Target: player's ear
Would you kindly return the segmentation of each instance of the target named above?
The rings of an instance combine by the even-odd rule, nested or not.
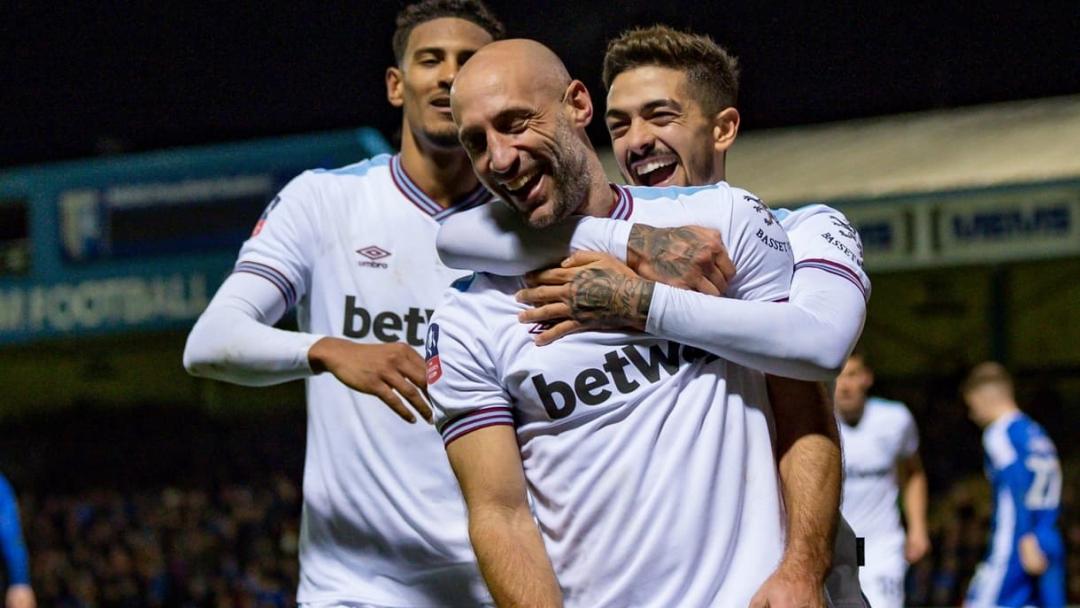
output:
[[[580,80],[573,80],[568,86],[564,94],[564,100],[574,124],[579,127],[583,128],[589,124],[593,116],[593,105],[591,101],[591,97],[585,85]]]
[[[395,107],[402,107],[404,102],[403,95],[403,74],[400,68],[396,66],[387,67],[385,78],[387,91],[387,98],[390,104]]]
[[[736,108],[732,107],[726,107],[715,115],[713,121],[713,127],[714,147],[717,152],[726,152],[733,144],[736,138],[738,132],[740,117]]]

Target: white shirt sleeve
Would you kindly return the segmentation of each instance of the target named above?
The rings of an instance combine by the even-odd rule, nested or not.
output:
[[[790,302],[784,303],[746,301],[715,297],[656,284],[646,329],[650,333],[706,350],[741,365],[779,376],[810,381],[828,381],[835,378],[860,335],[866,314],[866,307],[862,292],[844,278],[822,272],[799,271],[793,279]]]
[[[732,192],[743,201],[735,214],[732,227],[724,233],[737,271],[736,280],[726,295],[743,299],[717,298],[658,284],[655,288],[646,329],[649,333],[701,348],[739,364],[776,375],[810,381],[824,381],[834,379],[857,340],[865,320],[866,304],[862,290],[845,278],[816,268],[801,269],[792,279],[789,302],[747,300],[779,300],[769,287],[783,280],[776,275],[779,249],[786,249],[789,262],[791,257],[786,237],[778,235],[779,225],[761,202],[737,189]],[[746,260],[766,269],[759,277]],[[765,290],[766,298],[754,291],[759,287]],[[752,205],[753,214],[746,212],[746,204]]]
[[[743,190],[729,187],[719,190],[729,209],[730,219],[726,226],[715,221],[701,225],[718,229],[723,236],[735,269],[735,275],[730,282],[724,296],[737,299],[774,302],[788,299],[794,261],[787,235],[780,223],[760,200]],[[697,212],[707,214],[702,220],[708,221],[707,205],[699,204],[694,206],[702,211]]]
[[[321,199],[317,185],[318,175],[310,171],[302,174],[287,184],[269,205],[258,223],[252,236],[243,244],[234,271],[258,275],[272,283],[280,290],[288,308],[292,308],[306,294],[310,279],[311,266],[321,242],[321,235],[329,233],[319,223],[317,210]]]
[[[903,434],[900,447],[901,457],[905,458],[909,458],[917,452],[919,445],[919,437],[916,423],[913,416],[905,405],[904,410]]]
[[[308,377],[312,375],[308,359],[308,349],[323,336],[279,329],[272,327],[286,312],[285,302],[278,287],[263,278],[247,273],[237,272],[228,277],[189,334],[183,356],[184,367],[193,375],[249,386],[265,386]]]
[[[305,295],[310,278],[310,269],[319,234],[313,210],[318,195],[310,180],[310,174],[306,173],[290,182],[270,204],[257,225],[254,234],[243,245],[233,274],[226,280],[189,334],[183,357],[185,367],[191,374],[250,386],[264,386],[306,377],[312,375],[307,356],[309,348],[323,336],[277,329],[272,326]]]
[[[575,216],[543,230],[530,229],[517,213],[501,202],[495,202],[453,215],[442,224],[437,235],[437,250],[444,264],[450,267],[507,276],[514,276],[557,264],[577,249],[609,253],[624,262],[626,257],[626,247],[632,222],[603,218]]]
[[[774,249],[786,243],[761,202],[739,189],[730,189],[741,211],[737,216],[739,226],[720,226],[739,272],[729,298],[715,298],[658,284],[653,295],[647,332],[701,348],[742,365],[776,375],[811,381],[834,380],[860,336],[866,316],[865,287],[861,288],[827,269],[805,264],[793,275],[789,303],[749,302],[757,288],[778,281],[777,272],[783,273],[784,252]],[[450,217],[439,233],[439,251],[447,265],[513,276],[556,263],[576,249],[603,251],[624,260],[632,222],[602,218],[575,218],[557,227],[553,239],[539,239],[547,232],[527,229],[504,204],[492,204]],[[688,223],[717,227],[716,207],[696,204],[687,208],[691,216]],[[753,275],[746,268],[762,263],[767,248],[770,259],[782,262],[768,273]],[[770,300],[782,297],[778,290]],[[734,239],[736,228],[742,238]],[[719,320],[702,323],[702,318]]]
[[[425,349],[428,391],[433,407],[435,423],[446,445],[467,434],[486,427],[498,425],[514,426],[512,399],[501,384],[494,361],[480,334],[484,323],[460,290],[469,290],[471,281],[467,279],[456,284],[443,299],[429,324]]]
[[[838,275],[849,280],[864,293],[864,298],[870,300],[871,283],[863,267],[863,249],[860,236],[855,228],[842,212],[823,205],[811,205],[786,214],[786,219],[782,222],[794,246],[796,275],[802,268],[813,268]]]

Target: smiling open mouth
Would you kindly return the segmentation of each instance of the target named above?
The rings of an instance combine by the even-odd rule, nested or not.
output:
[[[535,187],[544,174],[538,169],[527,173],[524,173],[505,183],[504,185],[511,196],[517,199],[523,200],[527,198],[531,190]]]
[[[678,162],[676,158],[668,156],[669,157],[655,157],[634,163],[631,170],[634,178],[636,182],[646,186],[653,186],[664,183],[673,176],[678,166]]]

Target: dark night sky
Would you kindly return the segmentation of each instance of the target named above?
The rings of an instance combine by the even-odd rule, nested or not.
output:
[[[382,73],[391,59],[389,40],[399,2],[127,2],[74,3],[15,0],[0,20],[3,50],[0,60],[0,166],[82,157],[118,147],[135,150],[371,125],[389,135],[400,118],[385,102]],[[1080,2],[1007,2],[916,4],[791,3],[683,1],[489,0],[513,34],[537,38],[551,45],[600,98],[599,70],[605,41],[625,27],[659,21],[711,34],[740,58],[743,68],[741,109],[746,130],[1015,99],[1080,93]]]

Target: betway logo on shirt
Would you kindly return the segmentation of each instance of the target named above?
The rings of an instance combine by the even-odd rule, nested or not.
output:
[[[647,348],[630,345],[605,353],[603,365],[598,368],[587,368],[579,372],[572,382],[557,380],[549,382],[543,373],[530,377],[544,407],[551,419],[559,419],[571,415],[579,402],[588,406],[599,405],[611,399],[615,392],[625,395],[640,389],[643,383],[655,384],[661,381],[665,373],[669,376],[674,375],[682,365],[692,364],[703,358],[706,364],[719,358],[700,349],[672,342],[653,344]],[[628,367],[637,371],[640,380],[630,378],[627,374]]]
[[[397,313],[390,311],[372,312],[357,304],[356,296],[348,295],[345,299],[342,335],[351,338],[364,338],[370,335],[381,342],[390,343],[403,341],[412,346],[423,346],[426,325],[434,311],[430,309],[421,309],[412,307],[403,313]]]

